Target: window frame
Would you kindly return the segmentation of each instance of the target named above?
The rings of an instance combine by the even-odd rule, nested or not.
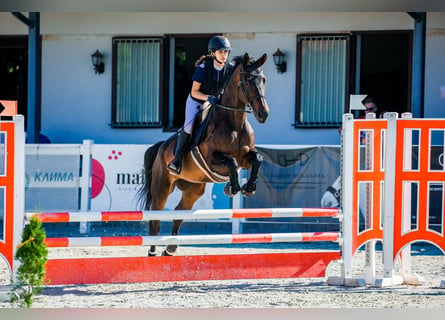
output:
[[[165,88],[164,83],[165,61],[164,53],[165,51],[165,38],[161,36],[118,36],[112,38],[112,100],[111,121],[110,125],[112,128],[121,129],[140,128],[144,129],[149,128],[162,128],[164,121],[164,110],[163,106],[165,102]],[[116,121],[117,111],[117,67],[118,67],[117,44],[120,40],[138,40],[136,39],[149,40],[158,40],[160,45],[159,60],[159,66],[158,103],[157,109],[158,113],[158,121],[151,123],[134,123],[118,122]]]
[[[304,38],[311,37],[317,38],[330,37],[346,37],[345,67],[344,90],[344,100],[343,113],[348,112],[349,97],[351,78],[351,44],[352,38],[350,33],[305,33],[303,34],[297,34],[297,60],[296,83],[295,113],[294,126],[296,128],[332,128],[341,126],[342,121],[341,117],[335,122],[330,123],[324,122],[305,123],[300,120],[300,113],[302,108],[301,103],[301,98],[302,92],[301,88],[302,78],[302,45],[301,43]]]

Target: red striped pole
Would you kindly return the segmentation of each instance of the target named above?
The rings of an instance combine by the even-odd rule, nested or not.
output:
[[[37,215],[43,223],[66,222],[82,222],[105,221],[138,221],[159,220],[163,221],[178,220],[209,219],[234,218],[273,218],[306,217],[339,217],[342,211],[338,208],[262,208],[254,209],[202,209],[189,211],[187,210],[165,211],[124,211],[80,212],[64,212],[30,213],[25,213],[25,219],[30,220],[33,215]]]
[[[226,235],[222,234],[216,235],[194,235],[172,236],[135,236],[113,237],[82,237],[60,238],[46,238],[45,240],[47,247],[89,247],[112,246],[144,246],[153,245],[184,244],[212,244],[257,243],[297,242],[333,241],[337,241],[341,235],[337,232],[309,232],[305,233],[282,233],[248,234],[236,234]]]

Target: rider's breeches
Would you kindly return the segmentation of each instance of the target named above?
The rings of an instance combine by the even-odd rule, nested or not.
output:
[[[184,131],[189,134],[193,133],[192,132],[195,117],[201,108],[201,104],[192,98],[189,93],[186,101],[185,116]]]

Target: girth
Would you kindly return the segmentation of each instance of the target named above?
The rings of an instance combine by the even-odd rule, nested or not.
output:
[[[213,182],[220,183],[224,182],[228,182],[230,180],[229,176],[222,175],[218,173],[211,170],[203,156],[199,148],[199,146],[193,146],[190,151],[192,157],[195,163],[200,170]]]

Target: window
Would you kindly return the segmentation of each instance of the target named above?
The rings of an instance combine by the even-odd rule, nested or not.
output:
[[[297,78],[295,127],[337,127],[341,125],[342,114],[349,111],[349,94],[365,94],[374,98],[377,102],[380,113],[389,111],[401,113],[411,111],[411,80],[412,50],[412,31],[407,30],[387,31],[354,31],[347,34],[307,34],[297,36]],[[354,112],[356,116],[364,115],[359,112]]]
[[[342,115],[346,109],[346,104],[349,100],[349,88],[348,84],[349,80],[347,67],[349,64],[349,35],[304,35],[297,38],[298,65],[297,84],[296,112],[295,127],[328,127],[333,126],[337,127],[341,125]]]
[[[159,127],[161,124],[161,112],[162,90],[161,82],[162,66],[161,62],[162,52],[162,38],[113,38],[113,56],[114,60],[113,77],[113,95],[112,118],[112,127]]]

